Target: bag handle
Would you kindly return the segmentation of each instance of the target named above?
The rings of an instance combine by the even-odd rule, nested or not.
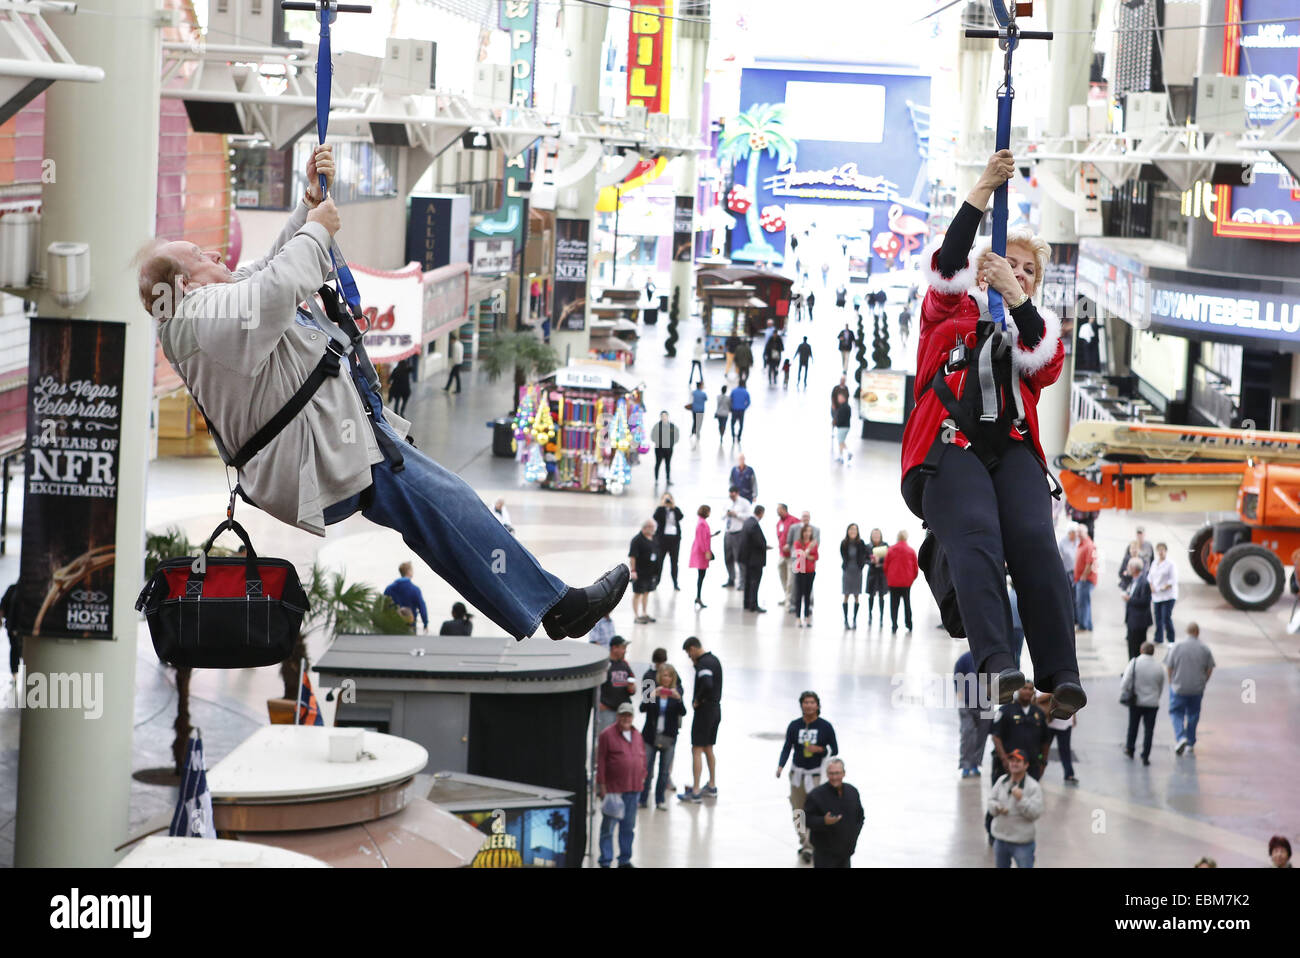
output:
[[[206,559],[217,538],[226,531],[234,531],[241,540],[246,550],[245,565],[246,597],[263,596],[261,576],[257,564],[257,554],[245,529],[234,518],[227,518],[220,523],[206,541],[201,546],[199,555],[191,566],[190,575],[187,579],[186,595],[190,597],[201,596],[202,582],[206,574]],[[199,583],[192,587],[190,583]]]

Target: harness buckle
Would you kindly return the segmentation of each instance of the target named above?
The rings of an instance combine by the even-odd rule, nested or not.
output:
[[[969,363],[969,351],[965,343],[960,343],[948,352],[948,359],[944,368],[945,375],[965,368]]]

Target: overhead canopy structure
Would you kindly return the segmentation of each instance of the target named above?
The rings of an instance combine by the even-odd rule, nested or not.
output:
[[[80,82],[101,82],[104,77],[103,69],[77,64],[42,17],[42,13],[75,13],[76,3],[53,0],[33,0],[29,2],[15,2],[0,0],[0,124],[5,122],[58,79]]]

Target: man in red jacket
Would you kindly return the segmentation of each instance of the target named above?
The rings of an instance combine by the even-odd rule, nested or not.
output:
[[[598,737],[597,768],[597,795],[604,802],[599,841],[599,865],[603,868],[610,867],[613,857],[613,830],[616,825],[619,830],[619,868],[632,867],[631,858],[638,802],[645,780],[646,767],[644,738],[633,729],[636,708],[630,701],[618,706],[616,723],[605,729]],[[612,817],[608,812],[608,806],[622,804],[622,817]]]
[[[918,566],[917,555],[907,542],[908,535],[906,530],[900,530],[896,543],[890,546],[883,561],[883,567],[890,594],[892,633],[898,632],[898,611],[900,600],[904,606],[906,631],[911,632],[913,627],[910,603],[910,589],[918,574]]]

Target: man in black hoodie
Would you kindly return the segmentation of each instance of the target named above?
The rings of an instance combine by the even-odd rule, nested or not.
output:
[[[813,861],[813,847],[809,830],[800,825],[800,814],[805,805],[807,794],[822,784],[823,763],[839,749],[834,730],[829,722],[820,717],[820,699],[816,692],[809,690],[802,693],[799,700],[802,716],[789,724],[776,773],[778,779],[782,774],[787,760],[793,752],[793,763],[790,780],[790,803],[796,819],[795,824],[801,843],[800,855],[805,863]]]
[[[827,782],[808,793],[804,807],[804,816],[813,843],[813,863],[815,868],[848,868],[866,817],[856,788],[844,782],[844,762],[836,756],[826,764]]]

